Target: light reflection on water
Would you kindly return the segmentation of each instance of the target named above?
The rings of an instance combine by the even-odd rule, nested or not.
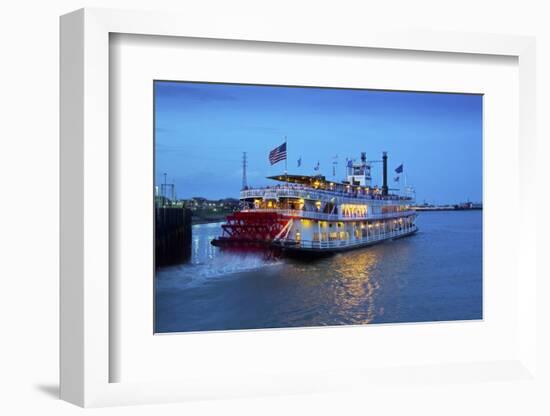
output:
[[[216,247],[211,245],[210,241],[217,236],[220,235],[221,229],[221,223],[211,223],[209,224],[205,224],[193,225],[192,238],[192,257],[190,261],[193,264],[199,264],[204,263],[208,259],[213,259],[219,251]]]
[[[194,225],[192,255],[188,264],[158,270],[156,280],[156,332],[164,332],[309,326],[481,318],[481,212],[450,212],[446,213],[423,213],[418,222],[422,231],[415,236],[308,262],[289,259],[274,259],[256,252],[240,253],[220,251],[209,242],[221,232],[220,224]]]

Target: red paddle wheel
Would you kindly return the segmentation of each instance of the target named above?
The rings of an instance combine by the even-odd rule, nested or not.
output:
[[[222,236],[212,241],[212,244],[219,246],[244,246],[252,244],[260,245],[265,244],[270,244],[273,240],[289,222],[290,218],[280,214],[271,212],[252,211],[254,212],[236,212],[228,216],[226,224],[222,224]]]

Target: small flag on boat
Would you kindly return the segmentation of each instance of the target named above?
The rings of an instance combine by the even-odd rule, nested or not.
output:
[[[273,165],[283,160],[286,160],[287,156],[286,142],[272,150],[269,154],[269,160],[271,165]]]
[[[314,168],[315,171],[318,171],[320,169],[320,165],[319,160]]]
[[[348,168],[352,168],[353,166],[353,160],[351,159],[347,159],[347,166]]]
[[[403,171],[403,164],[402,164],[398,166],[395,170],[396,173],[402,173]]]
[[[301,167],[302,161],[301,155],[297,161],[297,166],[300,167]]]
[[[394,178],[395,183],[396,182],[399,182],[400,177],[398,176]]]

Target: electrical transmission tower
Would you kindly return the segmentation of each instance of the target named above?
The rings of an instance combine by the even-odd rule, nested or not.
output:
[[[242,163],[242,189],[246,189],[248,188],[247,181],[247,153],[245,152],[243,152]]]

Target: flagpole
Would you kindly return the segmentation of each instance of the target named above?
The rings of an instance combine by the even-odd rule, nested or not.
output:
[[[285,136],[285,146],[286,150],[285,165],[285,179],[289,179],[287,177],[287,168],[288,152],[287,140],[287,136]]]

